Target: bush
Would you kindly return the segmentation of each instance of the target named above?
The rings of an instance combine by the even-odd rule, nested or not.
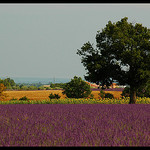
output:
[[[90,94],[88,98],[93,99],[94,99],[94,95],[92,94]]]
[[[50,87],[46,87],[46,90],[50,90],[51,88]]]
[[[49,96],[50,99],[59,99],[60,97],[60,95],[51,93]]]
[[[103,99],[105,96],[105,92],[101,89],[100,93],[98,95]]]
[[[63,87],[64,91],[62,92],[64,95],[65,93],[68,98],[87,98],[91,93],[90,85],[89,85],[79,77],[74,76],[74,79],[71,79],[71,81],[65,84],[64,89]]]
[[[130,97],[130,88],[129,87],[125,87],[121,95],[123,97]]]
[[[45,89],[44,86],[40,86],[39,88],[38,86],[38,90],[44,90]]]
[[[110,99],[114,98],[113,94],[109,93],[105,93],[105,98],[110,98]]]
[[[100,94],[99,92],[99,96],[103,99],[104,98],[110,98],[110,99],[114,98],[113,94],[109,93],[105,93],[101,88]]]
[[[18,100],[29,100],[25,95],[24,97],[22,97]]]

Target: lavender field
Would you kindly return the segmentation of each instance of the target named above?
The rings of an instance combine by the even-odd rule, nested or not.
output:
[[[7,105],[0,105],[0,146],[150,146],[150,108],[149,104],[88,104],[15,104],[13,105],[9,104]]]

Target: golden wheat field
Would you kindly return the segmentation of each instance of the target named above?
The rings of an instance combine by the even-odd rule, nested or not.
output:
[[[8,94],[7,95],[7,96],[5,100],[9,100],[14,98],[18,99],[25,96],[29,98],[31,100],[40,100],[49,99],[49,97],[47,97],[51,94],[49,93],[58,94],[62,97],[60,98],[63,99],[67,96],[62,94],[62,90],[36,90],[34,91],[5,91],[4,93]],[[123,91],[105,91],[105,93],[109,93],[113,94],[115,98],[119,98],[122,92]],[[94,96],[94,98],[98,99],[99,97],[99,91],[92,91],[91,95],[92,93]]]

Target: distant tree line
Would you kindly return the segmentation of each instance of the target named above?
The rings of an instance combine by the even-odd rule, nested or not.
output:
[[[6,90],[43,90],[58,89],[63,89],[65,85],[65,83],[56,83],[54,84],[50,82],[48,84],[51,86],[49,87],[44,87],[44,84],[40,83],[42,82],[36,83],[20,83],[16,84],[14,80],[10,78],[5,78],[7,79],[0,79],[0,83],[2,83],[6,88]]]

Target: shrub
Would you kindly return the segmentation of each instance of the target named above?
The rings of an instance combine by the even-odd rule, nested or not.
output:
[[[105,93],[105,98],[110,98],[110,99],[114,98],[113,94],[109,93]]]
[[[50,85],[51,88],[54,88],[55,86],[52,82]]]
[[[55,94],[51,93],[49,96],[50,99],[59,99],[60,97],[60,95],[59,94]]]
[[[129,87],[125,87],[121,95],[123,97],[130,97],[130,93],[129,95],[130,91],[130,88]]]
[[[98,95],[103,99],[105,96],[105,92],[101,89],[100,93]]]
[[[94,95],[92,94],[90,94],[89,97],[90,99],[94,99]]]
[[[74,79],[71,79],[71,81],[65,84],[64,89],[63,87],[64,91],[61,93],[66,94],[67,97],[70,98],[87,98],[91,93],[90,85],[89,85],[84,81],[81,79],[81,77],[74,76]]]
[[[24,97],[22,97],[18,100],[29,100],[25,95]]]
[[[38,90],[44,90],[45,89],[44,86],[40,86],[39,88],[38,86]]]
[[[46,87],[46,90],[50,90],[51,88],[50,87]]]

